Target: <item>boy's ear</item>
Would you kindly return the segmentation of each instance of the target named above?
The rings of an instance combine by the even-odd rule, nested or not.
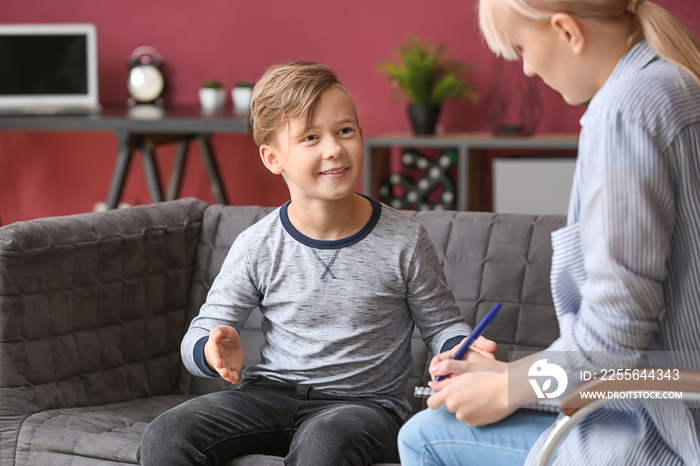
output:
[[[272,145],[266,144],[262,144],[259,148],[259,153],[262,161],[266,168],[274,174],[278,175],[283,172],[283,168],[279,162],[277,155],[277,151]]]
[[[582,54],[585,44],[585,37],[580,23],[574,18],[571,15],[563,13],[555,13],[550,20],[550,24],[553,29],[558,35],[558,37],[565,41],[575,54]]]

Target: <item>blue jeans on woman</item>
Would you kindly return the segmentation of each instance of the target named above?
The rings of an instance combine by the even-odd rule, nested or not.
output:
[[[383,407],[372,398],[344,397],[325,394],[307,386],[297,386],[266,380],[244,382],[238,389],[202,395],[173,408],[156,418],[145,430],[137,456],[140,464],[146,466],[211,465],[224,464],[230,460],[243,455],[258,453],[285,457],[285,464],[310,466],[365,465],[382,462],[398,462],[397,435],[403,420],[395,413]]]
[[[426,409],[413,416],[401,429],[399,435],[399,452],[402,466],[439,466],[473,465],[506,466],[523,465],[530,450],[538,438],[556,419],[556,414],[529,410],[519,410],[508,417],[496,423],[477,427],[471,426],[457,419],[454,414],[448,412],[444,405],[437,409]]]

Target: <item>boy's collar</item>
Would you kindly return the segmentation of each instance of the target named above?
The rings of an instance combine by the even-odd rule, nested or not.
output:
[[[358,194],[370,201],[372,208],[372,213],[368,222],[356,233],[348,237],[330,241],[326,240],[316,240],[305,235],[295,228],[289,219],[288,210],[291,200],[282,205],[279,210],[280,220],[286,232],[297,241],[305,245],[315,249],[338,249],[349,246],[358,242],[365,238],[374,228],[377,224],[381,216],[382,208],[381,203],[362,194]]]

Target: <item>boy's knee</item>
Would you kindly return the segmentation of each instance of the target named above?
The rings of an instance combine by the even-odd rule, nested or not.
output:
[[[355,405],[330,408],[306,421],[296,434],[290,449],[290,464],[345,465],[372,464],[375,457],[381,458],[381,462],[393,462],[397,461],[396,440],[399,423],[389,416],[385,416],[382,410]],[[302,463],[294,462],[298,459],[305,459]]]
[[[153,464],[151,459],[154,455],[155,448],[154,447],[167,440],[169,437],[163,430],[166,428],[165,423],[160,420],[160,416],[151,422],[146,428],[142,436],[137,455],[138,464],[144,465]]]
[[[182,430],[179,423],[173,422],[164,414],[153,420],[146,428],[143,434],[137,454],[138,463],[143,466],[168,464],[166,458],[173,454],[185,444],[184,439],[182,437]]]
[[[177,434],[179,429],[176,428],[177,423],[168,420],[166,415],[160,415],[153,420],[145,429],[142,439],[142,444],[151,444],[159,442],[166,443],[174,439]]]

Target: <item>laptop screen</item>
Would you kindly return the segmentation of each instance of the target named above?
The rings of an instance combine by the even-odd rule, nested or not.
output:
[[[25,111],[53,109],[60,112],[62,108],[97,108],[99,104],[97,81],[96,36],[94,25],[0,25],[0,110],[16,110]]]

